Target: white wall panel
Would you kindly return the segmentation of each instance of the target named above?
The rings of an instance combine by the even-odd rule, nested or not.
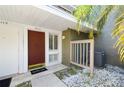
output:
[[[18,53],[19,55],[18,48],[19,48],[18,45],[18,29],[16,28],[4,25],[1,25],[0,23],[0,77],[2,76],[9,75],[13,74],[18,73]]]

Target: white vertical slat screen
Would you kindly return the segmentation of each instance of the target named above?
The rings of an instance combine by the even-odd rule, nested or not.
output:
[[[82,62],[82,44],[80,42],[80,65]]]
[[[71,41],[70,44],[70,62],[75,65],[77,65],[81,67],[83,67],[89,69],[90,69],[91,73],[91,76],[93,74],[94,62],[94,40],[90,39],[88,40],[83,40]]]
[[[78,45],[77,43],[76,46],[76,61],[78,64],[78,47],[77,49]]]
[[[83,43],[83,65],[85,62],[85,43]]]
[[[88,59],[89,61],[88,56],[88,43],[86,43],[86,66],[88,66]]]

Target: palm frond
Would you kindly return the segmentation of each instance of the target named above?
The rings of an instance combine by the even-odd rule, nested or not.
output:
[[[116,42],[114,46],[114,48],[116,48],[121,44],[123,43],[124,39],[124,38],[119,38]]]
[[[115,24],[114,28],[112,32],[112,36],[113,38],[118,37],[118,38],[115,44],[114,48],[117,48],[118,49],[118,53],[120,57],[121,61],[124,61],[124,14],[122,14],[116,18]]]
[[[113,5],[108,5],[110,6],[106,6],[106,7],[102,12],[100,16],[96,22],[98,32],[99,31],[101,31],[106,22],[108,18],[109,13],[111,12],[114,7]]]
[[[87,22],[93,25],[97,28],[98,32],[100,31],[101,32],[104,26],[108,19],[109,14],[110,14],[113,9],[118,9],[116,8],[124,9],[117,6],[112,5],[104,6],[97,6],[85,5],[81,5],[83,6],[79,6],[74,10],[73,15],[76,17],[77,21],[77,30],[79,31],[81,27],[82,23],[83,22]],[[111,35],[112,35],[112,38],[118,37],[118,38],[114,46],[114,48],[118,48],[118,53],[120,56],[121,61],[124,61],[124,13],[119,12],[122,14],[119,16],[118,16],[115,22],[114,28]],[[90,37],[93,37],[93,30],[91,30],[91,32],[89,34]]]
[[[90,13],[92,9],[92,5],[81,5],[77,7],[76,8],[73,12],[73,14],[77,20],[77,27],[78,33],[80,29],[83,21],[87,19],[86,18]]]

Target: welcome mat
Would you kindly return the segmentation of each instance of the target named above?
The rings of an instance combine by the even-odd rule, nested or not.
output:
[[[19,84],[14,87],[32,87],[31,81],[26,81],[24,82]]]
[[[13,78],[8,78],[6,79],[0,80],[0,87],[9,87],[11,82],[11,79]]]
[[[43,68],[36,69],[31,71],[31,74],[36,74],[47,70],[45,67]]]

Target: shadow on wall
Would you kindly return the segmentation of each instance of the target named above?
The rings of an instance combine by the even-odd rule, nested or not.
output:
[[[83,32],[79,32],[81,33],[79,35],[78,32],[74,30],[70,29],[68,29],[62,32],[62,36],[64,37],[62,40],[62,63],[65,65],[69,65],[70,63],[70,41],[79,40],[87,39],[88,38],[88,34]]]
[[[113,46],[115,42],[116,39],[112,39],[111,34],[114,24],[117,13],[118,12],[113,11],[110,15],[106,24],[105,25],[101,34],[95,38],[95,49],[98,50],[96,49],[101,49],[105,51],[105,57],[106,55],[105,60],[107,64],[110,64],[114,65],[124,68],[124,63],[120,62],[119,56],[117,52],[117,49],[114,49]]]

